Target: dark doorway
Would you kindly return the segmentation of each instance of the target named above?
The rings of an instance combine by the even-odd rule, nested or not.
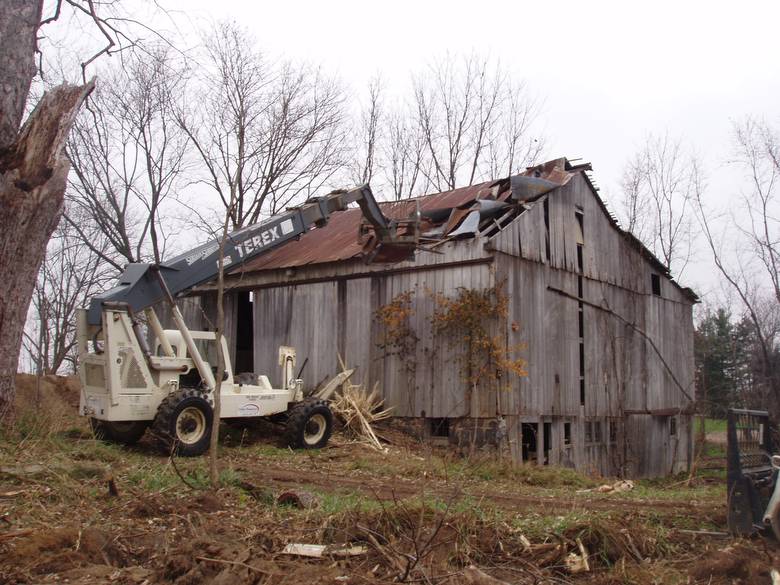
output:
[[[537,461],[537,437],[538,427],[537,423],[522,423],[522,457],[523,461]]]
[[[449,418],[429,418],[430,430],[430,435],[433,437],[449,437]]]
[[[253,349],[253,294],[249,291],[237,292],[236,333],[236,345],[234,369],[235,373],[249,372],[253,372],[254,368]]]
[[[543,422],[543,455],[544,457],[543,462],[544,466],[549,464],[549,453],[551,449],[551,432],[552,422]]]

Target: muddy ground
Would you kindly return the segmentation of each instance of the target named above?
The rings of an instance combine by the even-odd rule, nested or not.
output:
[[[20,378],[17,421],[0,441],[0,582],[5,583],[228,584],[413,583],[449,584],[614,583],[771,583],[769,569],[780,566],[780,547],[767,538],[735,539],[725,536],[725,479],[717,467],[717,445],[707,452],[707,468],[695,476],[636,482],[635,489],[617,494],[603,494],[593,490],[612,479],[586,477],[567,470],[521,466],[484,455],[461,457],[422,444],[388,426],[379,430],[388,443],[384,454],[337,434],[328,449],[293,453],[278,442],[279,429],[270,423],[249,429],[223,428],[220,488],[210,489],[205,458],[170,460],[147,438],[131,449],[95,441],[84,421],[75,416],[79,386],[72,380],[51,377],[38,387],[34,378]],[[326,546],[318,559],[284,553],[290,543]]]

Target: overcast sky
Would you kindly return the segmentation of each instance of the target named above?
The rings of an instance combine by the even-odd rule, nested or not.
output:
[[[403,94],[413,72],[423,70],[427,61],[446,52],[488,54],[500,60],[543,101],[542,120],[550,158],[565,156],[593,162],[596,179],[606,199],[617,196],[622,167],[648,132],[669,133],[687,140],[704,160],[709,179],[708,197],[722,206],[736,194],[740,181],[722,169],[730,154],[731,121],[749,114],[778,121],[780,85],[776,28],[780,22],[780,1],[712,2],[583,2],[413,1],[375,2],[327,1],[248,2],[237,0],[160,0],[184,29],[209,27],[209,23],[230,17],[249,28],[270,53],[309,60],[340,76],[357,93],[380,71],[390,88]],[[711,272],[704,257],[683,276],[684,283],[706,291],[712,284]]]

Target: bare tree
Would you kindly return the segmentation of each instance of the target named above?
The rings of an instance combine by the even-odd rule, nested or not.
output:
[[[620,205],[625,229],[643,242],[649,241],[651,225],[647,218],[652,214],[649,207],[650,203],[644,192],[644,167],[642,154],[636,154],[634,159],[624,167],[621,183],[622,191],[622,198]]]
[[[545,141],[541,132],[534,132],[534,126],[541,110],[539,102],[531,97],[524,83],[518,83],[509,77],[507,81],[507,95],[493,131],[494,138],[489,142],[489,168],[487,176],[496,177],[517,174],[536,161],[542,156],[545,146]]]
[[[661,261],[667,269],[678,277],[682,274],[690,259],[693,247],[693,202],[701,190],[703,179],[699,163],[695,156],[685,151],[680,140],[675,140],[666,134],[661,136],[648,135],[643,146],[627,164],[624,170],[623,187],[624,192],[623,207],[626,224],[631,232],[645,243]]]
[[[382,165],[384,172],[384,179],[389,186],[394,200],[409,198],[428,189],[428,183],[425,177],[429,175],[425,166],[424,154],[426,145],[424,137],[418,126],[397,110],[388,115],[387,124],[388,129],[382,150]]]
[[[380,133],[384,123],[383,83],[380,76],[376,76],[368,83],[368,101],[360,113],[356,126],[355,132],[359,138],[358,143],[351,169],[352,179],[355,184],[361,184],[370,183],[375,174],[378,162],[380,144],[382,137]]]
[[[780,180],[780,133],[766,122],[748,118],[742,122],[734,125],[734,138],[737,149],[737,161],[747,172],[751,187],[749,191],[741,195],[747,221],[744,225],[739,221],[737,225],[749,244],[753,254],[762,267],[776,301],[780,304],[780,221],[778,199],[778,180]]]
[[[424,139],[426,163],[420,169],[433,187],[441,192],[489,178],[495,173],[511,173],[521,166],[531,163],[541,150],[542,145],[538,138],[531,137],[530,129],[538,113],[537,106],[498,63],[474,53],[460,58],[449,55],[432,63],[426,73],[414,79],[415,120]]]
[[[130,56],[121,66],[106,72],[105,82],[100,84],[90,101],[90,106],[77,121],[68,143],[68,152],[74,172],[67,195],[71,203],[66,219],[93,251],[118,271],[124,264],[149,259],[160,263],[165,251],[169,233],[163,226],[171,221],[163,214],[166,199],[181,188],[188,139],[177,123],[177,103],[184,90],[185,71],[164,46],[143,54]]]
[[[318,69],[288,62],[272,63],[256,49],[254,39],[236,24],[224,23],[206,40],[206,67],[197,109],[180,113],[180,123],[187,133],[205,169],[201,182],[215,190],[221,203],[229,213],[232,229],[259,221],[263,213],[274,213],[298,197],[316,191],[343,167],[345,120],[343,92],[336,82],[324,76]]]
[[[46,256],[38,276],[32,300],[30,321],[23,337],[26,354],[35,360],[41,373],[56,374],[68,365],[71,372],[75,370],[75,311],[103,287],[107,274],[106,266],[99,257],[83,245],[80,237],[67,222],[61,222],[49,243]]]
[[[727,214],[717,214],[707,208],[699,192],[695,200],[698,219],[716,267],[730,288],[739,297],[746,317],[754,329],[758,363],[752,378],[753,388],[751,393],[761,397],[760,404],[771,407],[776,419],[780,420],[780,366],[777,348],[780,337],[780,283],[778,279],[780,251],[780,219],[777,215],[778,203],[777,180],[780,175],[780,133],[767,122],[748,118],[734,125],[735,163],[744,171],[747,181],[745,190],[740,194],[741,205]]]

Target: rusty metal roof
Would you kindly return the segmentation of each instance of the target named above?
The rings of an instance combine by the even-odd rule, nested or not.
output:
[[[382,211],[387,217],[398,220],[406,218],[419,210],[427,221],[427,228],[441,226],[442,238],[456,229],[477,200],[486,199],[506,201],[513,197],[513,190],[519,195],[514,201],[526,201],[567,183],[580,168],[567,168],[567,159],[557,159],[529,169],[519,176],[490,181],[453,190],[399,201],[380,203]],[[349,260],[361,256],[362,246],[358,239],[358,230],[363,218],[359,208],[333,213],[326,227],[313,229],[302,235],[300,239],[273,250],[236,269],[232,273],[245,273]],[[522,189],[518,190],[517,177],[527,177]]]
[[[382,212],[391,219],[402,220],[419,210],[423,220],[423,237],[442,238],[468,237],[474,235],[467,227],[465,219],[489,205],[480,204],[479,199],[513,203],[532,201],[553,189],[567,184],[574,175],[581,172],[596,193],[597,191],[586,171],[592,171],[590,163],[575,165],[563,157],[529,168],[522,174],[439,193],[398,201],[380,203]],[[355,208],[333,214],[325,227],[313,229],[302,235],[300,239],[275,249],[232,271],[235,274],[298,267],[314,264],[338,262],[359,258],[364,250],[357,234],[363,218],[360,208]],[[694,302],[699,302],[696,293],[689,288],[683,287],[673,279],[660,261],[635,237],[621,228],[598,195],[597,200],[613,225],[658,271],[665,275]]]

